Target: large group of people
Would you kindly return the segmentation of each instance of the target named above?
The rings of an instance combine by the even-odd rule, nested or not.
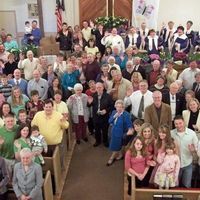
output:
[[[200,145],[199,139],[200,125],[199,103],[200,97],[200,71],[197,60],[190,60],[187,67],[179,74],[174,68],[174,60],[169,60],[164,66],[158,58],[150,60],[148,70],[138,52],[146,50],[149,55],[157,54],[161,51],[169,51],[173,56],[177,53],[188,53],[198,49],[199,39],[191,28],[192,22],[188,20],[186,29],[182,26],[175,28],[173,22],[169,22],[167,27],[162,28],[158,35],[155,30],[149,30],[143,22],[139,31],[134,27],[129,27],[124,38],[119,34],[116,27],[109,31],[104,29],[102,24],[96,25],[92,22],[83,21],[83,30],[77,24],[74,29],[65,22],[55,38],[60,45],[60,51],[54,63],[48,63],[46,56],[35,57],[32,51],[28,51],[26,55],[20,54],[19,58],[8,52],[9,48],[16,48],[16,44],[8,33],[0,45],[0,186],[0,199],[6,199],[6,187],[12,179],[13,188],[18,199],[22,200],[37,199],[42,199],[41,189],[42,185],[42,167],[45,163],[42,155],[52,155],[55,146],[59,146],[62,158],[65,153],[63,147],[64,140],[63,133],[71,122],[77,145],[88,141],[88,134],[94,135],[95,139],[93,146],[97,148],[102,144],[112,152],[106,166],[111,166],[114,162],[125,158],[125,169],[128,175],[129,187],[128,193],[131,194],[131,177],[135,176],[137,188],[151,185],[161,188],[170,188],[178,186],[189,188],[198,186],[199,167]],[[37,21],[32,21],[32,27],[28,21],[25,24],[25,33],[23,43],[39,45],[40,37],[40,31],[37,25]],[[191,183],[195,178],[195,184]]]

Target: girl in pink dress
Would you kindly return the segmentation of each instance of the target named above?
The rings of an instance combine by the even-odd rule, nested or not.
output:
[[[131,144],[130,148],[128,150],[125,155],[125,170],[127,171],[128,175],[128,194],[131,195],[131,177],[135,175],[136,187],[143,187],[143,183],[146,182],[145,180],[149,167],[147,164],[147,157],[145,153],[145,146],[143,138],[140,136],[136,136],[136,137]]]
[[[161,157],[162,155],[164,160],[165,152],[165,147],[167,143],[171,143],[172,140],[170,132],[170,129],[168,125],[160,125],[158,129],[158,137],[155,141],[154,152],[154,160],[157,161],[157,158],[158,152]],[[154,184],[154,180],[155,174],[160,164],[161,163],[157,163],[153,170],[152,175],[151,173],[150,183],[153,184]]]
[[[154,183],[156,183],[159,187],[160,189],[164,188],[168,189],[172,187],[174,187],[178,185],[178,176],[180,168],[180,161],[179,157],[176,153],[176,146],[173,141],[172,143],[166,144],[165,149],[165,154],[164,159],[162,153],[158,153],[157,160],[158,164],[159,162],[160,164],[156,172],[154,179]]]

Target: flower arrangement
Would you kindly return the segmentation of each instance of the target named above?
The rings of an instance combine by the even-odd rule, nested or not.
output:
[[[187,54],[183,52],[176,52],[174,55],[174,61],[181,61],[186,62],[187,58]]]
[[[159,55],[160,56],[160,60],[162,60],[164,62],[168,61],[172,59],[172,55],[168,52],[161,51]]]
[[[100,24],[102,24],[105,28],[106,29],[110,29],[114,27],[116,27],[116,28],[124,24],[127,24],[128,23],[128,19],[124,18],[120,16],[108,16],[104,17],[99,17],[95,19],[95,23]]]

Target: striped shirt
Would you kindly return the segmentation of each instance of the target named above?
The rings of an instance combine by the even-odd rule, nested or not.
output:
[[[0,94],[1,92],[4,96],[6,100],[7,100],[7,99],[11,94],[12,89],[12,85],[11,84],[3,85],[1,83],[0,88]]]

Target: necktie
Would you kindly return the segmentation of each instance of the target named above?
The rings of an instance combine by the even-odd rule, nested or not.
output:
[[[138,118],[141,119],[142,117],[142,113],[144,110],[144,97],[142,94],[142,96],[139,107],[138,114]]]
[[[20,81],[16,80],[16,85],[19,86],[19,82]]]
[[[173,96],[172,94],[172,100],[176,99],[175,98],[174,94]]]
[[[145,31],[143,31],[143,36],[145,36]]]
[[[102,96],[98,95],[98,111],[100,111],[100,101],[101,97]]]
[[[195,93],[197,93],[199,90],[199,84],[197,84],[195,89]]]

